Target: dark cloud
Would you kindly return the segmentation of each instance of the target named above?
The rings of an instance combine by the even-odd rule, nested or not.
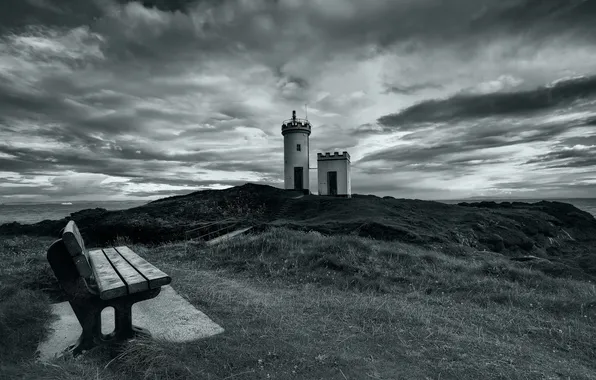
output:
[[[592,117],[591,117],[587,119],[585,125],[588,126],[596,126],[596,116]]]
[[[440,84],[428,83],[418,83],[420,84],[404,85],[391,85],[387,84],[385,93],[395,93],[399,94],[408,95],[414,94],[420,91],[430,89],[440,89],[444,87]]]
[[[550,143],[559,139],[567,148],[558,147],[555,151],[517,164],[536,164],[539,169],[591,167],[595,165],[593,148],[580,145],[596,141],[596,132],[588,125],[594,117],[591,102],[587,101],[590,96],[596,95],[596,76],[560,82],[551,87],[555,105],[549,106],[557,112],[517,112],[521,109],[528,109],[520,99],[533,99],[542,93],[546,87],[530,92],[467,96],[463,99],[460,95],[440,101],[428,101],[407,109],[401,113],[379,119],[386,125],[364,125],[355,134],[380,134],[389,132],[393,129],[410,132],[400,138],[401,144],[364,155],[358,162],[366,167],[363,171],[368,174],[376,174],[376,169],[369,164],[382,162],[387,165],[386,170],[394,172],[405,169],[436,173],[451,172],[454,177],[472,176],[483,168],[489,172],[492,165],[515,165],[502,149],[515,146],[525,146]],[[473,106],[492,101],[494,105],[493,112],[480,112]],[[514,99],[518,101],[516,112],[510,115],[504,114],[505,105],[513,104]],[[401,125],[389,124],[388,120],[394,123],[400,118]],[[459,113],[458,118],[453,117],[455,113]]]
[[[211,152],[203,152],[199,151],[182,154],[170,154],[166,151],[149,150],[139,153],[130,149],[123,149],[116,145],[109,145],[104,147],[91,147],[92,156],[73,149],[63,151],[58,149],[54,150],[15,148],[7,146],[0,146],[0,153],[14,157],[8,159],[0,157],[0,162],[2,170],[12,171],[21,173],[36,172],[40,170],[55,171],[73,170],[82,172],[103,174],[121,177],[158,177],[175,170],[180,163],[190,164],[199,162],[222,161],[222,155]]]
[[[496,164],[506,163],[508,160],[497,154],[483,154],[479,149],[469,149],[475,153],[465,155],[464,157],[454,157],[452,156],[463,152],[455,146],[449,145],[444,145],[419,149],[403,149],[395,148],[366,156],[354,164],[363,173],[373,175],[385,175],[397,172],[405,168],[421,172],[446,173],[450,173],[455,177],[471,174],[478,168],[487,168],[491,165]],[[363,166],[362,164],[381,160],[387,162],[389,166],[385,167]]]
[[[59,140],[73,144],[85,146],[102,145],[102,141],[93,135],[105,134],[107,140],[118,140],[120,136],[128,134],[151,136],[162,141],[172,140],[181,136],[167,133],[162,129],[147,129],[147,123],[165,122],[186,127],[183,133],[189,134],[220,132],[233,128],[234,126],[211,120],[214,124],[209,127],[201,125],[201,119],[191,112],[171,111],[161,108],[136,107],[135,102],[144,99],[133,95],[110,91],[92,90],[76,84],[73,79],[60,78],[43,82],[40,90],[19,90],[5,83],[0,84],[0,122],[6,130],[14,130],[14,120],[24,121],[37,126],[32,132],[35,136]],[[235,119],[244,119],[253,115],[252,111],[241,105],[231,107],[226,105],[220,110]],[[18,130],[22,134],[27,134],[27,130]],[[151,88],[146,88],[147,92],[151,94]],[[133,151],[144,147],[136,146]],[[39,125],[53,125],[45,128]],[[162,95],[168,95],[162,91]]]
[[[575,31],[575,37],[594,38],[593,32],[595,28],[593,21],[596,16],[596,5],[593,1],[577,0],[556,0],[552,1],[534,0],[526,0],[524,1],[514,2],[511,6],[507,8],[498,15],[498,19],[504,23],[514,32],[522,32],[528,30],[528,25],[533,25],[537,33],[542,33],[548,36],[556,34],[558,30],[565,29]],[[481,23],[484,19],[480,18],[477,22]]]
[[[308,100],[308,95],[309,83],[305,78],[296,77],[291,75],[287,75],[281,71],[277,73],[280,79],[278,83],[278,93],[280,97],[289,101],[298,102],[302,103]]]
[[[539,156],[526,162],[526,164],[547,164],[547,168],[575,168],[592,167],[596,168],[596,145],[589,146],[579,145],[574,146],[568,146],[560,148],[558,150],[545,154]]]
[[[558,144],[553,146],[552,150],[555,151],[559,150],[563,148],[572,148],[576,146],[584,146],[588,147],[592,146],[596,146],[596,129],[592,128],[589,126],[584,126],[584,128],[579,129],[584,132],[575,136],[570,136],[564,139],[564,144]]]
[[[111,16],[107,1],[44,0],[4,0],[0,9],[0,25],[10,28],[33,24],[71,26],[95,23],[94,27],[111,37],[110,46],[117,55],[128,53],[140,58],[161,60],[172,53],[182,54],[184,47],[192,46],[203,51],[226,50],[223,43],[232,41],[242,43],[247,50],[258,52],[279,46],[280,35],[262,27],[268,23],[274,28],[304,31],[302,40],[286,41],[283,50],[307,53],[313,49],[313,40],[324,41],[327,48],[335,51],[371,44],[386,48],[399,42],[414,41],[422,50],[430,45],[461,43],[476,40],[480,43],[490,34],[508,32],[515,36],[523,26],[525,34],[533,32],[533,38],[545,38],[544,33],[554,34],[564,30],[582,31],[587,37],[595,28],[591,19],[596,13],[589,1],[574,1],[542,2],[531,0],[500,2],[489,0],[460,0],[449,2],[430,0],[415,2],[380,1],[372,5],[350,0],[322,4],[309,0],[297,8],[286,1],[255,1],[251,4],[229,1],[145,0],[140,3],[122,0],[117,1],[122,5],[129,6],[128,13],[137,4],[145,9],[161,11],[168,15],[166,22],[170,27],[157,30],[149,23],[132,24],[134,39],[108,32],[115,15]],[[124,22],[130,17],[126,12],[117,15]],[[211,15],[207,17],[192,18],[195,14]],[[276,60],[278,65],[288,60]],[[158,49],[166,49],[161,55]]]
[[[182,12],[186,12],[190,9],[195,6],[199,3],[207,3],[216,4],[215,0],[210,1],[206,0],[142,0],[137,2],[141,3],[145,8],[155,8],[164,11],[174,12],[178,11]],[[132,2],[132,0],[118,0],[119,3],[126,4]]]
[[[373,4],[348,1],[349,6],[337,1],[328,7],[332,9],[335,4],[339,10],[335,13],[324,12],[314,6],[309,7],[306,15],[321,39],[334,41],[336,45],[347,45],[351,46],[373,44],[382,49],[390,49],[398,43],[406,43],[404,47],[408,53],[440,46],[448,46],[457,45],[469,55],[474,49],[497,35],[524,36],[536,42],[542,41],[547,42],[554,36],[572,32],[578,36],[594,41],[596,27],[592,20],[596,15],[593,5],[589,5],[590,1],[574,0],[549,1],[533,0],[494,1],[490,0],[458,0],[454,1],[425,0],[414,2],[381,1]]]
[[[360,135],[364,136],[371,135],[387,133],[388,129],[376,123],[366,123],[361,125],[354,129],[351,133],[355,136],[360,136]]]
[[[545,167],[550,169],[553,168],[579,168],[592,167],[596,167],[596,158],[592,157],[591,158],[579,159],[567,162],[556,164],[551,164]]]
[[[257,162],[253,161],[249,162],[243,161],[231,161],[219,160],[199,165],[202,169],[217,170],[234,173],[235,172],[257,172],[262,175],[273,176],[283,176],[283,167],[279,165],[276,166],[267,161],[263,162]]]
[[[125,8],[120,10],[109,5],[109,1],[8,0],[3,2],[5,19],[0,24],[13,27],[17,24],[29,24],[71,26],[88,25],[107,39],[103,50],[113,66],[124,63],[131,64],[131,57],[144,63],[136,68],[143,70],[162,64],[162,70],[179,70],[186,59],[198,58],[205,54],[248,54],[292,79],[293,74],[287,71],[286,64],[297,57],[315,58],[319,62],[342,51],[353,49],[359,50],[369,45],[387,48],[397,43],[406,43],[405,49],[427,49],[431,45],[460,44],[471,47],[470,40],[476,40],[482,44],[486,35],[505,30],[507,23],[506,11],[528,16],[543,6],[529,1],[513,1],[505,5],[490,0],[460,0],[450,3],[427,0],[413,3],[381,2],[373,5],[353,1],[330,2],[323,6],[316,2],[307,2],[298,8],[285,1],[255,1],[251,6],[241,2],[223,1],[174,1],[158,0],[137,2],[119,1]],[[587,21],[582,24],[559,25],[555,32],[571,27],[593,30],[593,25]],[[296,30],[302,37],[294,40],[273,30]],[[534,19],[536,25],[546,25],[552,29],[552,19],[545,16]],[[416,90],[415,86],[395,86],[394,90],[410,92]],[[580,8],[570,9],[569,14],[585,15],[587,11]],[[158,13],[150,16],[141,14],[140,9]],[[34,1],[47,6],[34,6]],[[127,33],[119,32],[125,28]]]
[[[592,98],[596,96],[596,76],[590,76],[562,81],[549,87],[545,86],[531,91],[498,93],[475,95],[461,94],[445,99],[424,101],[395,114],[386,115],[379,118],[377,122],[386,127],[394,127],[401,130],[406,130],[412,127],[411,123],[450,121],[458,119],[481,118],[495,116],[524,115],[535,112],[567,106],[579,100]]]
[[[513,126],[500,122],[466,125],[459,128],[454,128],[447,124],[438,126],[438,130],[444,127],[451,131],[442,141],[429,146],[421,146],[416,144],[412,146],[406,146],[400,145],[383,149],[365,156],[358,161],[363,163],[381,160],[391,162],[399,162],[409,165],[413,163],[417,164],[432,161],[440,161],[453,168],[457,165],[461,165],[468,161],[475,161],[487,159],[493,163],[502,161],[497,158],[502,154],[478,153],[464,159],[451,160],[448,156],[470,152],[481,152],[486,149],[499,148],[531,143],[548,141],[577,126],[572,123],[560,123],[548,125],[535,125],[530,122],[523,123]],[[403,137],[404,141],[418,141],[429,135],[428,131],[422,130]]]
[[[76,27],[80,25],[89,24],[97,17],[101,16],[103,12],[96,1],[64,0],[2,0],[0,3],[0,33],[13,32],[22,30],[34,25],[44,25],[50,27],[54,26],[59,27]]]
[[[69,105],[62,99],[58,98],[53,94],[42,91],[34,92],[24,91],[20,91],[2,84],[0,84],[0,109],[1,117],[5,117],[9,115],[17,117],[25,117],[33,115],[39,116],[66,115],[73,113],[77,113],[77,109]]]

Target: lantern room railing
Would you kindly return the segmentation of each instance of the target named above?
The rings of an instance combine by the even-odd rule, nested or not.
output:
[[[305,124],[309,124],[310,126],[310,121],[306,119],[297,118],[293,119],[291,118],[286,120],[285,121],[284,119],[283,124],[292,124],[295,120],[295,122]]]

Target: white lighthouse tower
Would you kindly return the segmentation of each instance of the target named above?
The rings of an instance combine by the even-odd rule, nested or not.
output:
[[[309,137],[311,133],[311,125],[309,121],[305,119],[296,119],[296,111],[292,111],[292,118],[284,121],[282,125],[282,134],[284,137],[284,188],[303,191],[309,194]]]

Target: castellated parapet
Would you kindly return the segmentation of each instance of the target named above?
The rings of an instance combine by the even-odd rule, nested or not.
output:
[[[324,153],[317,153],[317,159],[318,161],[323,160],[346,159],[350,162],[350,156],[348,152],[344,151],[340,154],[339,152],[335,152],[332,154],[328,152]]]
[[[282,130],[282,135],[284,136],[289,133],[305,133],[308,137],[311,133],[311,129],[312,127],[309,121],[305,119],[292,118],[284,121],[281,128]]]

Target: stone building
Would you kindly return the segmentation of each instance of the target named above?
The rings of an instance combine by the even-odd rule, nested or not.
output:
[[[302,191],[306,194],[310,194],[310,169],[309,160],[310,148],[309,139],[312,127],[308,119],[298,119],[294,110],[291,119],[285,120],[282,124],[282,134],[284,138],[284,188]],[[345,151],[341,153],[317,153],[318,191],[319,195],[351,197],[351,178],[350,155]]]

